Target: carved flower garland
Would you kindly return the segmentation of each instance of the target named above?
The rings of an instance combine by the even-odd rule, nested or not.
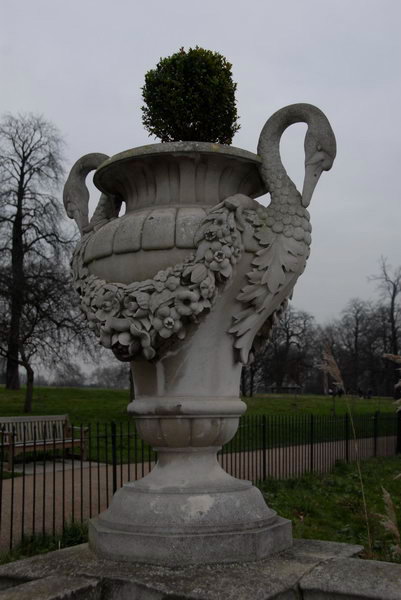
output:
[[[111,348],[120,360],[131,360],[138,355],[151,360],[167,340],[185,338],[188,326],[212,306],[217,294],[217,290],[232,276],[233,268],[241,257],[243,221],[241,215],[241,199],[233,196],[212,209],[202,222],[195,236],[196,251],[185,262],[158,272],[154,278],[130,284],[110,283],[90,274],[83,261],[84,252],[91,234],[86,236],[76,250],[73,260],[73,270],[76,287],[81,296],[81,307],[92,329],[104,347]]]

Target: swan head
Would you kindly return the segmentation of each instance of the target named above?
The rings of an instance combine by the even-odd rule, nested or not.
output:
[[[305,175],[302,193],[302,206],[307,207],[311,200],[314,190],[322,172],[330,170],[333,164],[336,154],[336,142],[334,134],[328,121],[322,112],[320,117],[308,130],[305,137]]]

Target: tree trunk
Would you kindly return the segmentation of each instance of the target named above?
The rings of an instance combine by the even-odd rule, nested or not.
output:
[[[24,175],[25,161],[22,162],[17,195],[16,212],[12,230],[12,272],[11,295],[11,312],[10,327],[8,335],[7,354],[6,389],[20,389],[19,373],[18,366],[19,366],[20,336],[21,319],[24,300],[24,276],[23,261],[24,257],[23,238],[23,209],[24,187]]]
[[[20,389],[19,366],[19,342],[20,322],[22,310],[22,305],[20,301],[18,290],[18,286],[16,285],[14,272],[13,275],[13,285],[11,307],[11,313],[10,326],[8,338],[6,374],[6,389]]]
[[[135,399],[135,391],[134,380],[133,367],[133,363],[131,363],[129,372],[129,376],[130,396],[130,401],[136,400]]]
[[[250,366],[250,377],[249,392],[249,396],[252,397],[254,396],[254,381],[255,373],[254,364],[253,362]]]
[[[33,392],[34,378],[34,372],[32,368],[28,363],[23,366],[25,366],[27,377],[26,392],[25,396],[24,411],[26,414],[32,412]]]
[[[328,383],[328,375],[326,371],[322,371],[323,383],[323,393],[324,395],[328,395],[329,386]]]
[[[240,395],[245,397],[246,393],[245,374],[245,367],[243,364],[241,372],[240,387]]]
[[[19,371],[18,369],[19,365],[18,360],[14,360],[13,357],[17,355],[18,349],[18,344],[14,345],[9,343],[8,347],[8,351],[6,373],[6,388],[16,390],[20,389]]]

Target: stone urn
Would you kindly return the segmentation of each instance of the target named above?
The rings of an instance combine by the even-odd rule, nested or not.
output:
[[[261,492],[248,481],[239,480],[224,472],[217,459],[217,451],[234,436],[246,407],[239,397],[240,374],[259,336],[265,341],[275,320],[284,308],[309,254],[310,229],[307,206],[320,173],[330,168],[335,157],[335,139],[325,115],[312,105],[298,104],[279,110],[267,122],[261,133],[257,155],[231,146],[194,142],[163,143],[135,148],[109,158],[100,154],[85,155],[73,166],[65,187],[64,202],[68,215],[76,220],[82,235],[73,259],[74,280],[87,321],[103,346],[111,349],[120,360],[132,362],[136,399],[128,405],[128,412],[134,416],[139,435],[157,451],[158,459],[152,471],[140,481],[128,483],[116,492],[108,509],[90,522],[89,538],[92,549],[100,556],[119,560],[169,565],[257,560],[292,545],[291,523],[267,507]],[[286,173],[280,161],[279,140],[287,125],[301,120],[309,124],[305,140],[306,167],[304,189],[300,195]],[[97,209],[89,223],[85,176],[95,168],[94,183],[102,193]],[[269,191],[272,200],[266,209],[255,199]],[[126,213],[119,217],[122,203]]]

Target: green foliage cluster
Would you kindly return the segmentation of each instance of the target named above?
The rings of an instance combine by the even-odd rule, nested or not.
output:
[[[374,458],[361,462],[361,468],[368,511],[372,548],[370,552],[360,483],[356,463],[339,463],[330,474],[307,474],[300,478],[285,480],[269,480],[259,484],[268,505],[284,517],[292,520],[294,536],[298,538],[327,540],[361,545],[365,548],[363,556],[370,559],[401,562],[400,556],[394,552],[394,538],[385,530],[378,515],[385,512],[382,486],[388,490],[395,502],[396,517],[401,524],[400,479],[394,479],[400,470],[399,457],[391,458]]]
[[[178,52],[166,58],[161,58],[155,69],[148,71],[145,76],[145,84],[142,90],[145,104],[142,108],[144,127],[163,142],[180,141],[198,141],[230,144],[235,133],[238,129],[235,93],[237,85],[232,79],[231,65],[221,54],[195,46],[187,51],[183,48]]]

